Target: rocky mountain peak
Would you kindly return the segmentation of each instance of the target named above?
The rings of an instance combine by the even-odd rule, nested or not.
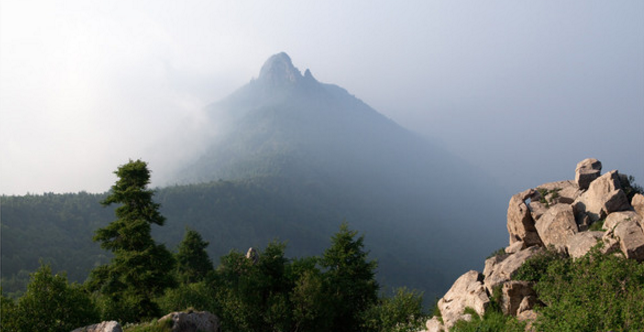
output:
[[[296,84],[304,78],[301,73],[297,68],[293,66],[291,59],[285,52],[281,52],[270,57],[261,68],[258,80],[270,84],[275,85]]]

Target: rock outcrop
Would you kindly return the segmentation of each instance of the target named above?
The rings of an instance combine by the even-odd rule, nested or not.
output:
[[[91,325],[73,330],[72,332],[123,332],[121,325],[115,321],[105,321],[100,323]]]
[[[210,312],[202,311],[190,311],[188,312],[174,312],[162,317],[159,321],[168,320],[173,320],[172,332],[218,332],[220,328],[219,318]]]
[[[575,172],[575,179],[548,183],[524,191],[512,196],[509,203],[507,215],[507,228],[509,235],[509,244],[505,249],[505,253],[486,259],[483,274],[476,271],[470,271],[461,276],[438,303],[442,319],[435,317],[426,322],[427,331],[449,330],[460,319],[472,319],[464,310],[469,307],[482,316],[490,306],[490,299],[494,296],[503,314],[515,316],[522,321],[528,321],[528,328],[537,317],[537,312],[532,309],[539,301],[531,283],[511,279],[525,261],[548,248],[576,259],[584,256],[594,247],[603,242],[599,249],[602,254],[619,253],[629,259],[644,261],[644,196],[636,193],[630,202],[622,186],[629,186],[627,177],[614,170],[601,175],[602,163],[591,157],[578,163]]]

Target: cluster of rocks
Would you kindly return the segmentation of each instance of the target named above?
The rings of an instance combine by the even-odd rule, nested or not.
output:
[[[203,311],[193,311],[191,310],[186,312],[174,312],[164,316],[157,321],[161,322],[171,320],[172,322],[172,332],[220,332],[220,323],[218,317],[209,312]],[[79,328],[71,332],[123,332],[121,325],[115,321],[107,321],[101,323]]]
[[[538,301],[531,283],[511,279],[526,260],[548,247],[575,258],[582,257],[601,241],[600,251],[605,254],[621,252],[626,258],[644,261],[644,196],[635,193],[630,203],[624,190],[630,186],[629,178],[615,170],[601,175],[602,163],[595,159],[585,159],[577,164],[574,180],[547,183],[514,195],[510,200],[507,215],[507,227],[510,239],[504,254],[497,255],[486,260],[483,274],[473,270],[460,276],[437,305],[442,317],[434,317],[426,322],[427,331],[436,332],[451,329],[458,320],[471,320],[471,315],[465,312],[465,308],[471,308],[481,317],[490,307],[490,298],[496,288],[500,290],[499,306],[504,314],[516,316],[520,320],[533,320],[537,317],[533,307]]]

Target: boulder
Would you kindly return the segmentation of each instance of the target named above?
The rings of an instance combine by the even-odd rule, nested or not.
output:
[[[640,217],[644,219],[644,195],[638,193],[634,195],[631,201],[631,205],[635,211],[636,212],[637,212]]]
[[[464,311],[466,307],[472,308],[482,317],[490,302],[490,301],[482,281],[482,275],[476,271],[472,270],[467,272],[458,278],[443,298],[440,299],[437,304],[442,316],[445,329],[451,329],[458,320],[467,319],[469,315],[465,315]]]
[[[203,311],[191,311],[187,312],[174,312],[162,317],[159,321],[167,320],[169,319],[173,321],[172,332],[218,332],[220,329],[220,325],[218,317],[209,312]]]
[[[510,280],[515,273],[526,260],[543,250],[543,247],[532,246],[508,256],[502,260],[495,260],[495,257],[486,260],[486,265],[483,273],[484,277],[484,284],[489,293],[493,295],[493,289],[498,286]]]
[[[620,223],[625,221],[632,220],[637,222],[641,225],[642,219],[635,211],[621,211],[619,212],[613,212],[607,216],[602,227],[605,230],[609,231],[614,230],[616,226]]]
[[[584,190],[588,189],[591,182],[599,177],[601,172],[602,166],[601,162],[596,159],[592,158],[587,158],[578,163],[576,167],[575,173],[575,181],[579,188],[579,189]]]
[[[526,281],[510,281],[503,284],[501,291],[500,305],[502,312],[506,315],[516,316],[524,298],[531,297],[536,300],[536,293],[533,289],[531,283]]]
[[[521,321],[522,322],[526,322],[526,326],[525,331],[535,331],[532,325],[537,320],[538,316],[537,312],[531,309],[532,310],[527,310],[520,312],[517,316],[517,320]]]
[[[439,332],[444,331],[444,329],[443,325],[438,318],[438,317],[435,316],[426,322],[426,330],[420,332]]]
[[[602,237],[604,233],[602,232],[581,232],[569,237],[566,245],[567,251],[570,257],[574,258],[578,258],[584,256],[589,252],[591,248],[595,246]]]
[[[254,265],[258,264],[259,260],[259,255],[257,251],[252,247],[250,247],[247,252],[246,257],[248,259],[252,262],[253,266]]]
[[[531,200],[541,201],[543,199],[550,205],[554,205],[560,203],[572,204],[582,193],[577,184],[573,181],[567,180],[565,181],[561,181],[546,183],[539,186],[531,198]]]
[[[621,251],[624,253],[627,258],[636,260],[640,262],[644,261],[644,232],[638,222],[634,220],[626,220],[617,224],[613,231],[614,237],[618,239]]]
[[[599,177],[591,183],[587,191],[580,196],[573,204],[577,213],[586,213],[593,222],[606,217],[609,213],[626,210],[630,209],[630,204],[626,195],[622,189],[620,183],[618,171],[611,171]]]
[[[521,250],[525,249],[525,244],[523,241],[519,241],[510,245],[504,249],[505,253],[508,254],[513,254]]]
[[[523,241],[526,246],[541,245],[542,243],[537,233],[531,213],[528,207],[525,203],[525,200],[533,194],[533,190],[531,189],[518,194],[513,195],[510,200],[507,215],[507,227],[510,237],[510,244],[521,241]]]
[[[80,328],[74,330],[71,332],[123,332],[121,325],[115,321],[105,321],[98,324],[95,324]]]
[[[551,245],[558,246],[565,246],[569,237],[577,233],[578,229],[572,206],[568,204],[556,204],[548,209],[546,213],[537,220],[535,226],[542,241],[545,246]]]

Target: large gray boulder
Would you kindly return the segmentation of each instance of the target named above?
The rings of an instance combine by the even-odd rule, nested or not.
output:
[[[587,158],[578,163],[576,167],[575,174],[575,181],[578,185],[579,189],[584,190],[588,189],[591,182],[599,177],[601,172],[602,166],[601,162],[596,159],[592,158]]]
[[[190,311],[188,312],[174,312],[162,317],[159,321],[168,320],[173,320],[172,332],[218,332],[220,328],[219,318],[210,312],[202,311]]]
[[[568,204],[556,204],[548,209],[536,222],[535,226],[542,241],[545,246],[552,245],[556,247],[561,247],[566,245],[569,237],[579,232],[572,206]]]
[[[489,294],[493,294],[494,288],[510,280],[525,261],[543,250],[543,248],[538,246],[532,246],[511,255],[493,257],[487,260],[486,261],[485,268],[483,272],[484,278],[484,285]]]
[[[637,212],[640,217],[644,219],[644,195],[640,194],[635,194],[631,200],[631,204],[635,212]]]
[[[520,193],[513,195],[510,200],[507,213],[507,227],[510,237],[510,244],[521,241],[525,242],[525,246],[541,245],[542,243],[536,230],[534,221],[529,208],[524,201],[535,193],[532,189],[531,189]]]
[[[605,220],[602,226],[604,230],[610,231],[614,230],[619,223],[631,220],[635,221],[641,224],[643,219],[634,211],[622,211],[618,212],[614,212],[608,215]]]
[[[602,238],[604,234],[603,232],[595,231],[589,231],[585,232],[581,232],[569,237],[566,245],[567,251],[569,256],[573,258],[578,258],[582,257],[588,253]]]
[[[618,223],[612,231],[613,237],[619,241],[620,249],[628,259],[634,259],[640,262],[644,260],[644,232],[638,222],[632,219],[628,219]],[[606,232],[611,232],[610,230]]]
[[[619,173],[616,171],[611,171],[599,177],[591,183],[587,191],[582,194],[573,204],[574,208],[577,213],[585,213],[593,222],[606,217],[609,213],[631,209],[630,203],[620,184]]]
[[[123,332],[121,325],[115,321],[105,321],[100,323],[91,325],[73,330],[72,332]]]
[[[445,329],[451,329],[458,320],[467,320],[471,319],[471,315],[464,315],[465,308],[469,307],[482,317],[490,302],[488,295],[482,282],[482,275],[476,271],[472,270],[467,272],[458,278],[443,298],[439,300],[437,305],[441,313]]]

